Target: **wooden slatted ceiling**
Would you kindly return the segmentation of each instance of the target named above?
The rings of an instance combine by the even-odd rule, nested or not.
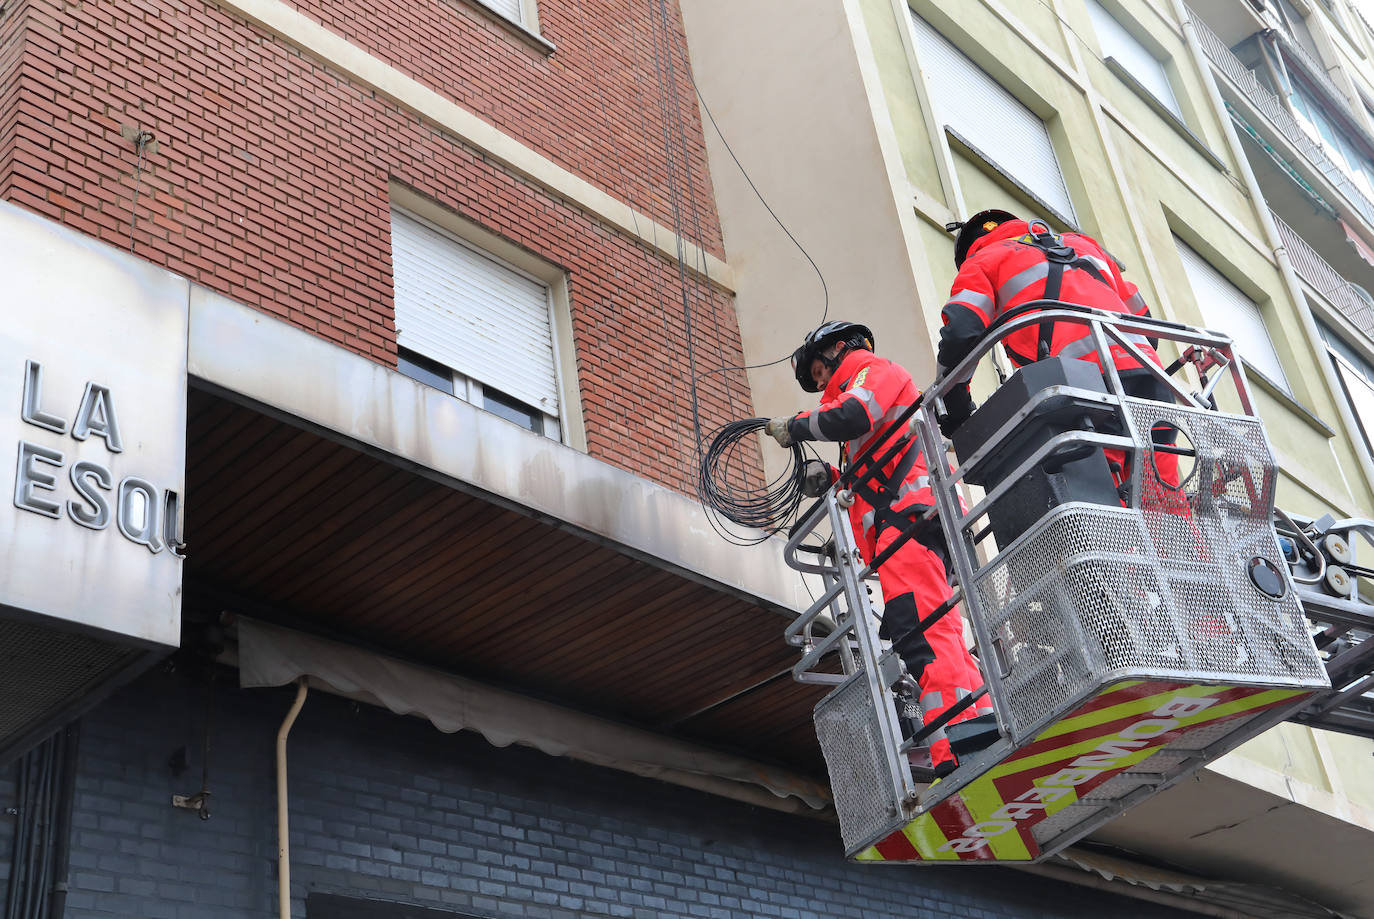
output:
[[[568,704],[812,770],[820,767],[809,715],[820,691],[797,685],[783,673],[796,659],[781,639],[783,618],[743,600],[460,491],[216,396],[192,389],[188,429],[186,528],[188,605],[198,597],[238,597],[287,621],[304,623],[458,673],[527,690]]]

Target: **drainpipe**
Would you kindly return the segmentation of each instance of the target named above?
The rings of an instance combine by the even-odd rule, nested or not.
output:
[[[279,896],[279,919],[290,919],[291,909],[288,813],[286,744],[288,735],[304,703],[308,689],[306,678],[300,677],[296,697],[277,734],[276,745],[277,811]]]
[[[1176,15],[1183,29],[1186,44],[1198,69],[1214,110],[1219,116],[1224,137],[1243,180],[1290,297],[1297,308],[1299,318],[1308,337],[1308,347],[1314,347],[1322,338],[1307,303],[1302,286],[1244,150],[1232,120],[1228,115],[1208,57],[1202,47],[1192,19],[1193,13],[1182,0],[1171,0]],[[1346,432],[1359,430],[1342,394],[1343,390],[1323,347],[1314,356],[1326,389],[1326,394],[1336,409]],[[1353,451],[1367,485],[1374,482],[1374,464],[1361,448],[1356,447]],[[1352,500],[1360,500],[1347,480]]]

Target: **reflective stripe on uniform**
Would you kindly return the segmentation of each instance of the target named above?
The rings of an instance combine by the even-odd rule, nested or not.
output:
[[[872,530],[876,517],[876,510],[870,510],[861,516],[861,528],[866,533]]]
[[[1048,276],[1050,267],[1048,261],[1041,261],[1020,272],[1002,284],[996,292],[996,302],[998,310],[1005,309],[1007,304],[1032,284],[1039,280],[1045,280]]]
[[[1078,257],[1090,263],[1100,271],[1106,279],[1112,276],[1112,270],[1111,265],[1106,261],[1085,253],[1078,253]]]
[[[994,302],[992,297],[981,292],[970,289],[962,289],[952,294],[946,304],[957,302],[970,306],[983,311],[984,315],[990,318],[994,309]]]
[[[892,407],[880,418],[875,421],[870,432],[850,442],[851,451],[856,455],[861,453],[876,435],[887,433],[884,429],[910,407],[910,404],[900,404]]]
[[[810,414],[807,419],[808,428],[814,440],[820,441],[825,439],[820,430],[819,424],[820,412],[816,411]]]
[[[1067,358],[1081,358],[1096,351],[1096,346],[1089,334],[1067,344],[1058,351],[1058,355]],[[1139,347],[1151,347],[1147,337],[1133,333],[1128,333],[1123,336],[1126,340]]]
[[[1141,295],[1138,291],[1125,301],[1125,305],[1132,314],[1138,316],[1144,316],[1148,311],[1148,306]]]
[[[869,409],[869,414],[871,418],[880,411],[881,407],[872,391],[863,387],[857,387],[849,391],[849,395],[859,398]]]
[[[894,503],[899,501],[907,495],[925,488],[929,487],[929,476],[922,475],[902,483],[898,489]]]

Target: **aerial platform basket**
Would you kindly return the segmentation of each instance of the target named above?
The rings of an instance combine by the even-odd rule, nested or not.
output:
[[[986,693],[996,717],[979,736],[965,724],[920,726],[912,681],[877,636],[879,622],[861,582],[874,571],[859,558],[845,508],[852,482],[842,479],[796,527],[786,553],[792,566],[822,575],[823,597],[788,628],[788,639],[804,649],[794,677],[835,687],[814,709],[817,733],[828,767],[847,856],[859,861],[892,863],[1025,862],[1045,858],[1305,706],[1331,686],[1272,525],[1277,470],[1260,421],[1253,416],[1242,370],[1225,337],[1198,329],[1044,305],[1044,312],[1010,319],[1000,333],[1048,319],[1083,324],[1100,355],[1112,345],[1135,352],[1143,334],[1177,341],[1198,375],[1199,393],[1158,372],[1176,403],[1131,397],[1117,374],[1082,361],[1050,359],[1018,371],[955,436],[958,469],[928,461],[960,607],[972,628],[984,685],[967,703]],[[909,424],[929,458],[945,454],[937,423],[937,401],[994,345],[991,339],[929,393]],[[960,767],[936,784],[923,783],[922,750],[937,730],[946,730],[960,755]],[[834,544],[814,562],[800,559],[803,539],[828,519]],[[1123,450],[1131,471],[1128,489],[1116,490],[1103,449]],[[1217,412],[1213,391],[1224,375],[1232,379],[1241,411]],[[956,490],[964,482],[984,489],[971,510],[965,510]]]

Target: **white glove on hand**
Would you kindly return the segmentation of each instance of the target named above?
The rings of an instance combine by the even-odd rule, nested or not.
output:
[[[790,448],[793,442],[788,429],[790,422],[792,421],[792,417],[778,417],[768,421],[764,429],[765,433],[775,439],[782,448]]]

